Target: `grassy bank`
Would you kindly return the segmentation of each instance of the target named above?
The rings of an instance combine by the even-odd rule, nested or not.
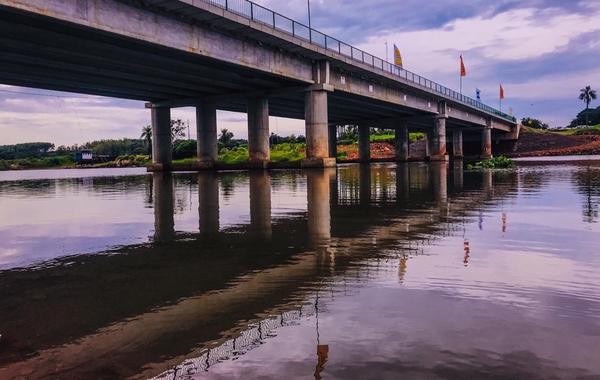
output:
[[[305,150],[305,144],[284,143],[282,144],[274,145],[271,149],[271,161],[276,162],[290,162],[302,160],[306,157]],[[249,161],[248,147],[244,146],[230,149],[223,149],[219,154],[219,160],[227,164],[237,164]]]
[[[66,155],[64,156],[55,156],[39,158],[27,158],[11,160],[0,160],[0,170],[25,170],[38,169],[61,168],[66,168],[75,167],[75,163],[74,158],[70,155]]]
[[[600,124],[598,125],[592,126],[585,128],[571,128],[554,132],[561,135],[566,136],[578,135],[593,134],[600,134]]]

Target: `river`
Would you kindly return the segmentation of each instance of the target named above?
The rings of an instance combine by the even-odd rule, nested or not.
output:
[[[467,172],[458,164],[409,164],[345,165],[329,170],[213,173],[147,174],[141,169],[0,172],[0,379],[307,379],[563,379],[600,379],[600,161],[593,157],[586,161],[521,163],[515,171]]]

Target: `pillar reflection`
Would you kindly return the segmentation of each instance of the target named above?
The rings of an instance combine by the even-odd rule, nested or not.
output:
[[[360,204],[364,206],[368,206],[371,202],[372,192],[372,184],[371,173],[372,175],[371,165],[365,164],[361,164],[359,167],[359,200]]]
[[[252,236],[262,239],[270,239],[272,235],[271,206],[271,179],[270,174],[266,171],[253,171],[249,173],[250,185],[250,231]]]
[[[396,197],[397,201],[409,199],[410,195],[410,168],[408,163],[399,163],[396,168]]]
[[[153,201],[155,224],[154,237],[154,241],[159,242],[169,241],[173,239],[175,235],[174,224],[174,202],[173,179],[172,175],[167,172],[157,172],[152,174],[153,188]]]
[[[431,164],[432,183],[434,192],[435,198],[438,204],[442,206],[447,205],[448,199],[447,179],[448,165],[446,162],[437,162]]]
[[[308,220],[308,241],[310,247],[320,249],[329,247],[331,238],[331,181],[335,179],[336,169],[332,168],[326,169],[307,170],[307,186]]]
[[[219,225],[219,184],[217,174],[210,172],[203,172],[198,174],[199,217],[199,227],[200,235],[211,236],[218,234],[220,226]]]
[[[464,164],[463,160],[456,160],[452,162],[452,172],[453,186],[455,190],[462,190],[464,186]]]

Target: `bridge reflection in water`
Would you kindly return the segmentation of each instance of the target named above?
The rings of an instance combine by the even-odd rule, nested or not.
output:
[[[254,172],[249,175],[202,173],[189,181],[198,185],[198,233],[177,232],[175,228],[175,185],[182,177],[164,173],[153,174],[151,180],[155,230],[151,244],[127,246],[105,255],[98,254],[71,257],[26,270],[6,270],[0,277],[0,287],[6,291],[0,302],[0,324],[10,335],[3,337],[11,349],[0,351],[0,378],[24,376],[33,379],[67,376],[71,378],[126,377],[149,377],[170,378],[206,370],[219,361],[242,354],[272,335],[276,328],[295,324],[301,317],[315,314],[315,295],[319,292],[333,294],[340,291],[334,284],[367,281],[374,275],[372,265],[363,265],[366,261],[383,260],[397,272],[401,283],[409,268],[408,261],[432,240],[460,232],[465,220],[476,218],[481,209],[514,193],[517,181],[516,173],[504,175],[495,182],[491,173],[463,173],[462,167],[441,163],[432,165],[417,164],[360,166],[356,165],[302,172]],[[220,194],[237,181],[248,181],[250,221],[248,225],[220,226]],[[272,216],[272,199],[281,178],[287,176],[286,182],[299,182],[298,192],[306,185],[306,211]]]

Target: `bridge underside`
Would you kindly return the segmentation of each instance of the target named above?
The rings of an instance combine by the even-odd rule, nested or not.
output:
[[[269,96],[269,115],[289,118],[304,119],[305,114],[303,89],[308,83],[249,69],[174,49],[112,34],[47,17],[0,6],[0,42],[2,46],[0,53],[0,82],[11,85],[153,102],[170,101],[174,104],[184,104],[192,99],[214,98],[218,109],[240,112],[247,112],[247,97],[252,94]],[[330,124],[354,124],[367,121],[378,121],[414,117],[415,127],[420,125],[419,116],[430,116],[430,113],[358,96],[344,92],[337,91],[330,94],[328,106]],[[457,121],[449,121],[449,126],[469,127],[468,123]],[[422,123],[423,128],[429,128],[431,123]]]

